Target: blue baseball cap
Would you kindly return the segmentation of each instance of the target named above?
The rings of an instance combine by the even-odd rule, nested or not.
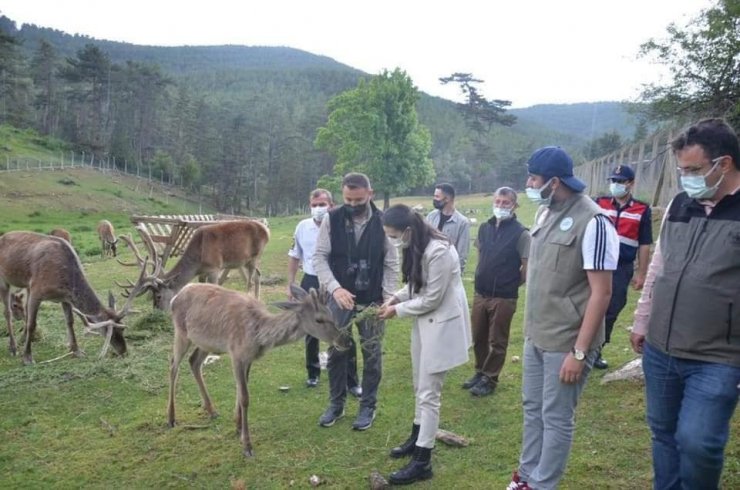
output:
[[[626,165],[618,165],[612,172],[608,179],[609,180],[613,179],[617,180],[630,181],[634,180],[635,176],[634,170],[630,167]]]
[[[527,163],[528,173],[541,176],[548,180],[553,177],[557,177],[569,188],[576,192],[582,192],[586,187],[585,183],[573,175],[573,162],[570,156],[559,146],[548,146],[536,150],[530,157]]]

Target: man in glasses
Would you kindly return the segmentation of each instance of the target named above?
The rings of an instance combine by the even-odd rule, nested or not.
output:
[[[692,126],[672,142],[683,189],[669,205],[661,227],[660,235],[635,315],[634,327],[630,340],[635,351],[642,354],[645,379],[647,421],[652,433],[654,488],[718,488],[724,460],[724,449],[728,441],[730,421],[737,405],[740,386],[740,146],[736,132],[722,119],[705,119]]]
[[[635,173],[628,165],[618,165],[608,178],[610,195],[598,197],[596,202],[613,222],[619,236],[620,245],[618,265],[612,276],[612,295],[605,319],[605,344],[609,343],[614,324],[627,301],[628,287],[631,281],[637,291],[643,288],[649,262],[650,247],[652,243],[652,222],[650,206],[646,203],[635,199],[632,194],[635,182]],[[601,349],[593,367],[606,370],[608,364],[601,354]],[[637,258],[638,270],[633,282],[634,263]]]

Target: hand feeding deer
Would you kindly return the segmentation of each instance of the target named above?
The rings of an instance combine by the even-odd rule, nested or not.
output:
[[[73,311],[79,315],[89,332],[100,333],[107,328],[107,337],[102,354],[106,351],[109,343],[120,356],[126,353],[126,344],[122,333],[124,326],[120,322],[129,311],[134,295],[130,296],[122,310],[117,313],[114,309],[114,299],[109,294],[109,308],[104,307],[86,280],[79,258],[69,243],[60,238],[32,232],[14,231],[0,236],[0,292],[5,308],[5,316],[8,326],[10,353],[15,355],[17,350],[12,321],[12,287],[27,288],[25,348],[22,361],[26,364],[32,364],[31,341],[36,328],[39,305],[43,301],[61,302],[66,321],[70,352],[76,355],[80,354],[73,328]],[[148,262],[144,262],[139,280],[133,287],[135,294],[143,284]]]
[[[269,239],[269,229],[257,220],[238,220],[218,223],[201,227],[196,230],[175,266],[168,272],[163,271],[160,257],[155,248],[151,237],[143,226],[137,228],[147,249],[148,256],[155,259],[154,273],[147,278],[147,286],[138,293],[142,294],[147,289],[152,289],[154,306],[163,310],[169,310],[172,297],[194,278],[198,277],[210,283],[217,283],[219,274],[224,269],[239,268],[247,283],[246,289],[248,293],[253,282],[255,297],[259,298],[260,291],[258,262]],[[121,236],[134,253],[140,267],[144,261],[132,239],[125,236]],[[122,287],[130,289],[131,285]]]
[[[253,455],[248,423],[249,392],[247,387],[250,368],[253,362],[271,348],[304,338],[308,334],[333,344],[340,349],[348,347],[346,334],[336,327],[331,312],[326,304],[329,295],[324,291],[318,292],[313,289],[307,292],[295,285],[291,286],[292,295],[298,302],[285,302],[275,305],[287,311],[272,315],[262,303],[249,295],[210,284],[190,284],[183,288],[172,300],[172,315],[174,326],[174,339],[173,356],[170,362],[170,383],[168,407],[168,422],[171,428],[175,425],[175,394],[179,365],[192,344],[196,348],[189,358],[190,366],[199,388],[204,408],[212,418],[217,413],[209,397],[201,371],[203,363],[209,353],[228,353],[232,360],[232,367],[237,389],[235,412],[236,429],[239,434],[245,456],[249,457]]]
[[[107,220],[101,220],[97,226],[97,231],[101,244],[101,255],[104,259],[107,256],[111,256],[116,257],[117,251],[117,244],[118,240],[115,236],[115,231],[113,225]]]

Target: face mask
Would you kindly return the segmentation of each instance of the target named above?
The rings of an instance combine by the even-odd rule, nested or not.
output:
[[[406,240],[403,238],[407,231],[403,231],[405,232],[399,237],[388,237],[391,244],[395,247],[400,249],[404,249],[409,248],[410,244],[410,238]]]
[[[440,200],[434,199],[432,202],[434,208],[438,210],[442,210],[444,208],[445,204],[445,202]]]
[[[344,207],[348,210],[350,214],[354,216],[358,216],[362,215],[365,211],[367,207],[367,203],[357,205],[353,206],[354,205],[345,204]]]
[[[549,206],[552,197],[552,193],[546,198],[542,197],[542,192],[549,186],[552,179],[549,179],[543,186],[539,188],[526,188],[526,195],[533,203],[546,206]]]
[[[494,205],[493,208],[493,214],[496,218],[498,220],[503,220],[508,219],[512,216],[513,210],[508,208],[506,208],[498,207]]]
[[[311,208],[311,215],[313,219],[317,222],[321,222],[328,211],[328,206],[317,206]]]
[[[627,193],[627,189],[625,184],[614,182],[610,182],[609,189],[612,196],[618,198],[624,197]]]
[[[693,175],[684,175],[680,176],[680,179],[682,187],[687,193],[689,197],[696,199],[709,199],[713,197],[722,181],[724,177],[724,173],[720,178],[715,185],[711,187],[707,186],[706,177],[713,172],[722,158],[718,158],[713,166],[706,174],[697,176]]]

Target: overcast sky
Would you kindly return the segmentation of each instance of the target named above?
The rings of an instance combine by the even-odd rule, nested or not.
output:
[[[102,39],[150,45],[242,45],[287,46],[326,56],[369,73],[400,67],[406,71],[422,91],[444,97],[457,98],[456,88],[440,86],[438,78],[456,72],[469,72],[486,81],[481,87],[485,97],[510,100],[516,108],[542,103],[564,103],[634,99],[643,83],[657,80],[662,75],[658,67],[636,59],[639,45],[652,37],[664,38],[669,22],[682,24],[712,4],[710,0],[557,0],[458,1],[368,0],[359,3],[348,0],[212,0],[205,2],[158,0],[1,0],[0,12],[20,24],[29,23]]]

